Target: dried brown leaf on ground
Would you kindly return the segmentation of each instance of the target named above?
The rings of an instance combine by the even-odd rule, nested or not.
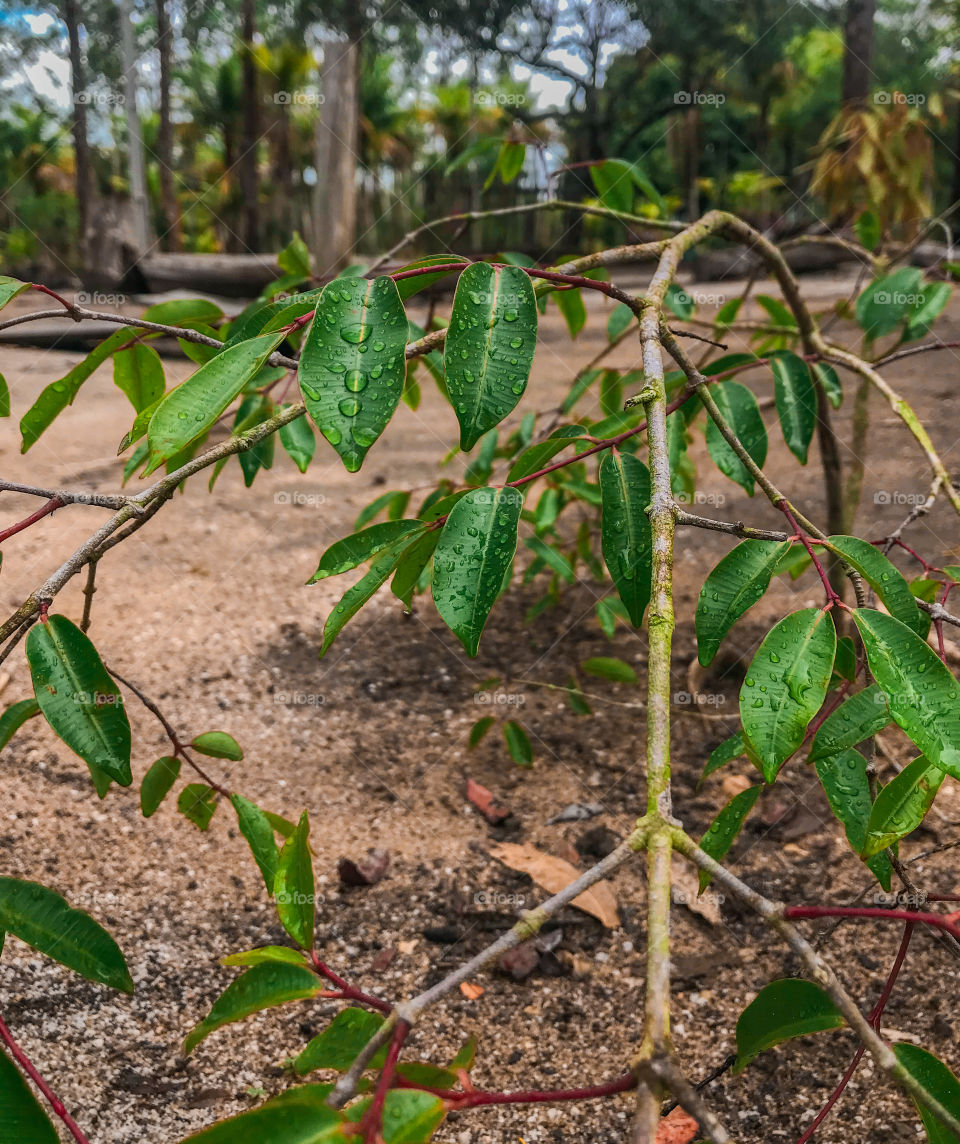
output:
[[[655,1144],[687,1144],[696,1139],[699,1129],[698,1122],[684,1110],[678,1107],[672,1111],[669,1115],[661,1120],[655,1139]]]
[[[551,893],[557,893],[579,877],[582,872],[566,861],[544,852],[529,844],[501,843],[490,848],[491,855],[513,869],[529,875],[538,885]],[[616,929],[620,924],[617,900],[608,882],[601,881],[574,899],[572,904],[595,917],[607,928]]]

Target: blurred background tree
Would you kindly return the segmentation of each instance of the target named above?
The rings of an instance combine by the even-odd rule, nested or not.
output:
[[[88,262],[107,228],[125,229],[131,216],[130,130],[138,125],[145,144],[148,251],[275,252],[296,229],[307,238],[322,272],[386,247],[431,216],[556,196],[573,199],[599,195],[589,167],[599,158],[622,158],[636,175],[628,189],[606,190],[641,213],[693,217],[711,206],[727,207],[778,233],[851,224],[864,209],[874,210],[889,233],[909,238],[923,221],[960,198],[960,69],[956,7],[942,0],[849,0],[845,7],[805,0],[694,0],[679,6],[632,0],[420,0],[399,5],[351,0],[130,0],[137,118],[126,103],[120,0],[6,1],[0,75],[5,97],[0,112],[0,257],[3,272],[68,279]],[[506,244],[536,257],[553,257],[610,237],[604,223],[557,215],[492,229],[475,223],[462,240],[479,252]],[[443,250],[443,233],[424,236],[423,250]]]

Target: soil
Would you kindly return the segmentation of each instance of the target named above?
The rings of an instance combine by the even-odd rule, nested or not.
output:
[[[324,445],[305,477],[283,456],[247,490],[233,461],[210,495],[204,478],[193,479],[159,516],[101,562],[90,634],[105,660],[156,700],[185,738],[210,729],[228,729],[245,748],[243,762],[209,761],[220,782],[293,819],[309,807],[321,899],[318,950],[359,986],[393,1000],[412,994],[484,946],[542,892],[486,852],[492,840],[527,842],[585,866],[629,828],[643,805],[645,630],[604,637],[593,610],[606,587],[582,578],[533,626],[524,619],[545,584],[518,585],[494,609],[476,661],[467,659],[426,598],[408,615],[386,590],[358,615],[323,662],[317,659],[324,619],[355,573],[304,588],[324,548],[348,532],[361,507],[388,488],[424,488],[456,437],[454,417],[424,376],[420,411],[402,407],[360,473],[351,477]],[[37,719],[3,751],[2,872],[46,882],[108,927],[126,954],[137,988],[129,998],[88,983],[9,938],[0,975],[2,1016],[96,1144],[169,1144],[290,1084],[284,1062],[330,1020],[335,1003],[305,1003],[256,1016],[212,1035],[186,1060],[179,1051],[184,1036],[236,973],[218,963],[228,953],[284,939],[232,813],[222,806],[205,834],[180,816],[171,797],[149,821],[140,816],[136,783],[98,803],[82,763]],[[560,944],[525,981],[491,970],[476,1000],[455,992],[427,1013],[411,1043],[410,1054],[442,1063],[472,1033],[479,1041],[474,1083],[501,1090],[577,1086],[615,1078],[637,1050],[643,1018],[644,873],[639,861],[613,879],[623,925],[613,932],[573,908],[559,918]],[[701,580],[732,543],[719,533],[685,531],[678,537],[674,780],[676,813],[695,835],[748,779],[743,759],[697,785],[708,752],[735,728],[738,679],[765,630],[785,611],[819,601],[814,577],[782,578],[727,639],[719,668],[706,679],[687,671],[695,654],[692,615]],[[701,1079],[733,1052],[736,1017],[765,982],[800,973],[800,964],[738,902],[713,894],[704,915],[695,909],[687,877],[676,893],[673,930],[673,1035],[688,1076]],[[847,903],[876,889],[829,812],[811,769],[795,761],[763,795],[730,859],[737,873],[774,899]],[[4,347],[1,356],[15,415],[0,431],[3,476],[40,485],[115,492],[121,470],[113,449],[131,422],[130,408],[103,367],[26,458],[20,456],[16,421],[41,389],[79,360],[80,354]],[[855,1050],[850,1033],[833,1032],[794,1042],[709,1085],[708,1101],[743,1144],[795,1139],[826,1098]],[[437,1137],[448,1144],[625,1140],[633,1101],[624,1096],[586,1104],[485,1109],[448,1119]],[[886,1015],[886,1032],[930,1047],[959,1070],[958,962],[925,932],[918,934]],[[887,534],[930,486],[924,458],[876,396],[859,534]],[[91,533],[104,510],[74,505],[6,542],[1,601],[10,611]],[[867,1060],[816,1139],[826,1144],[855,1140],[897,1144],[921,1133],[913,1107],[878,1076]],[[866,1009],[881,988],[901,935],[896,924],[855,922],[833,928],[804,925]],[[900,362],[886,373],[915,405],[949,466],[957,460],[957,356],[946,351]],[[590,323],[571,346],[552,308],[543,325],[527,407],[556,405],[571,377],[605,343],[606,304],[590,297]],[[957,892],[953,850],[921,857],[956,838],[960,798],[948,779],[927,822],[902,848],[919,883],[929,891]],[[710,464],[697,439],[699,512],[774,527],[783,524],[760,496],[749,499]],[[596,655],[616,655],[636,666],[641,686],[590,680],[594,717],[575,717],[560,693],[533,683],[565,684],[574,665]],[[815,521],[825,517],[816,445],[806,471],[785,451],[770,407],[771,474]],[[537,755],[530,772],[511,762],[498,727],[470,752],[468,729],[486,714],[522,721]],[[940,503],[909,535],[930,560],[960,559],[955,516]],[[158,723],[130,697],[137,777],[168,747]],[[390,852],[388,876],[359,889],[338,882],[338,858],[361,858],[374,846]],[[465,800],[468,776],[487,786],[513,815],[493,828]],[[4,703],[30,695],[28,670],[19,648],[5,664]],[[804,281],[818,307],[849,293],[850,281],[828,276]],[[546,824],[570,803],[598,803],[602,813],[588,821]],[[886,732],[883,771],[911,757],[900,733]],[[16,521],[38,507],[36,499],[4,494],[3,521]],[[54,607],[79,620],[82,583],[75,579]],[[954,304],[937,331],[944,339],[960,338],[960,306]],[[836,422],[847,437],[854,384],[846,377],[847,398]],[[636,366],[636,349],[625,343],[610,364]],[[736,288],[699,284],[719,305]],[[168,377],[186,377],[188,362],[169,359]],[[773,388],[760,370],[751,379],[762,398]],[[690,705],[691,679],[709,702]],[[499,676],[495,703],[480,684]]]

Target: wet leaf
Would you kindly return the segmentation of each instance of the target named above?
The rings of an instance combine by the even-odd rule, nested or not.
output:
[[[601,541],[603,557],[622,601],[634,626],[639,627],[650,598],[652,558],[651,526],[647,513],[650,503],[650,478],[648,468],[632,455],[615,452],[604,457],[599,466],[599,480],[602,498]]]
[[[749,540],[743,541],[722,559],[709,575],[700,593],[695,618],[699,662],[706,667],[712,662],[723,639],[735,622],[765,594],[777,566],[790,547],[790,541],[778,542]]]

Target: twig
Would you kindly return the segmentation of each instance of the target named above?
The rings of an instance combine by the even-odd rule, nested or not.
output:
[[[80,627],[81,632],[86,633],[90,627],[93,599],[96,592],[96,571],[99,557],[91,560],[87,569],[87,578],[83,593],[84,597],[84,604]]]
[[[11,1055],[22,1070],[34,1083],[43,1095],[56,1115],[63,1123],[78,1144],[90,1144],[88,1139],[67,1110],[62,1101],[58,1098],[15,1040],[1,1017],[0,1020],[0,1039],[7,1047]]]

